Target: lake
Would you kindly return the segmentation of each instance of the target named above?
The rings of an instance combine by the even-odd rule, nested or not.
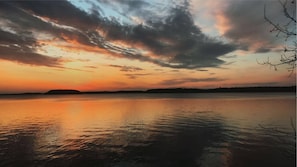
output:
[[[86,95],[40,95],[0,96],[0,166],[74,166],[142,167],[241,167],[295,167],[295,137],[294,130],[296,114],[296,93],[206,93],[192,94],[108,94]]]

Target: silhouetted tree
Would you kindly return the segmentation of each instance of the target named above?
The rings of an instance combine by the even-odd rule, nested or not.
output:
[[[264,6],[264,18],[272,27],[271,31],[269,32],[276,33],[276,37],[283,37],[284,39],[284,49],[279,62],[277,63],[272,63],[269,59],[259,64],[268,65],[274,68],[276,71],[278,66],[283,65],[289,65],[288,70],[292,73],[290,74],[294,73],[296,66],[296,53],[297,49],[296,36],[296,0],[291,0],[289,3],[288,0],[279,0],[280,4],[282,7],[283,11],[282,15],[284,16],[285,20],[286,21],[282,24],[274,21],[267,16],[266,11],[266,6]]]

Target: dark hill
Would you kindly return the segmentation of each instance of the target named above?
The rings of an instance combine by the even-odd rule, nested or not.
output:
[[[81,92],[77,90],[73,90],[63,89],[58,89],[56,90],[51,90],[45,93],[46,94],[80,94]]]

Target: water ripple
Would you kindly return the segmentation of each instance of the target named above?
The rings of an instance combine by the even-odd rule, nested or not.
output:
[[[294,162],[291,158],[295,148],[295,141],[292,136],[290,127],[286,127],[273,123],[280,115],[275,115],[272,121],[260,126],[256,121],[253,111],[250,107],[259,102],[234,99],[233,104],[241,108],[232,108],[224,103],[230,104],[230,100],[216,99],[216,104],[201,98],[197,99],[193,98],[182,101],[178,98],[146,99],[123,99],[118,98],[112,99],[91,101],[91,99],[81,101],[74,106],[81,106],[81,110],[75,108],[75,112],[71,112],[73,99],[68,99],[51,101],[43,100],[45,104],[50,103],[50,106],[42,106],[38,115],[30,110],[25,110],[18,118],[7,121],[10,116],[14,118],[13,114],[5,113],[7,120],[2,120],[0,127],[0,166],[130,166],[171,166],[175,167],[184,166],[221,166],[225,167],[248,166],[294,166]],[[283,110],[275,111],[275,98],[263,102],[262,107],[258,112],[278,112],[283,114]],[[46,109],[57,105],[62,111]],[[263,114],[260,122],[272,117]],[[289,104],[284,102],[283,108]],[[123,106],[115,105],[120,102]],[[30,103],[30,100],[26,99],[26,103]],[[292,107],[292,113],[294,113],[294,107]],[[98,110],[102,105],[103,109]]]

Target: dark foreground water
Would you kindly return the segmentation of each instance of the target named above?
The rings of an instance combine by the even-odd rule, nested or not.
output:
[[[10,97],[6,96],[0,98],[0,166],[82,166],[141,167],[190,167],[194,166],[209,167],[291,167],[295,166],[295,143],[294,132],[290,119],[295,126],[295,94],[272,93],[268,94],[219,94],[137,94],[56,96],[16,96]]]

